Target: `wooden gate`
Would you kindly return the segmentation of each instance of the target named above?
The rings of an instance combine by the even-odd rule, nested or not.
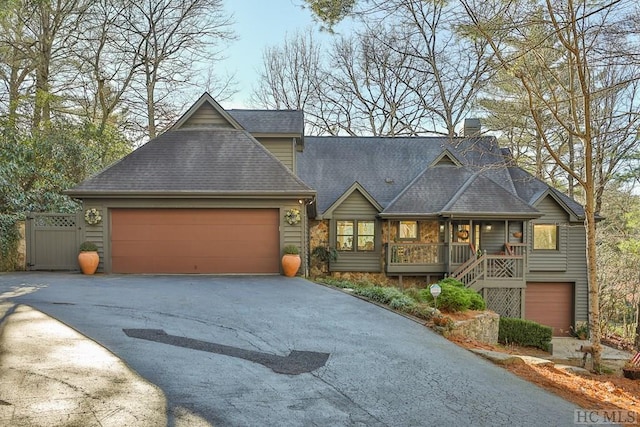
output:
[[[44,213],[31,213],[27,215],[26,228],[27,256],[27,270],[79,270],[77,259],[79,245],[82,241],[82,212],[74,214]]]

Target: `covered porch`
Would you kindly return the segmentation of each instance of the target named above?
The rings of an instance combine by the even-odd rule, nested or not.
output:
[[[471,287],[478,289],[485,287],[517,287],[524,286],[527,254],[524,232],[526,222],[521,220],[408,220],[388,220],[385,250],[385,272],[391,276],[413,276],[417,275],[454,277]]]

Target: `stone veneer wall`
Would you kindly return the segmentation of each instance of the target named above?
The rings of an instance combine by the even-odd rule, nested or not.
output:
[[[22,271],[26,270],[26,226],[25,221],[20,221],[17,223],[18,231],[20,236],[17,249],[17,264],[16,269]]]
[[[419,230],[418,235],[418,240],[413,241],[403,240],[403,242],[412,243],[437,243],[439,240],[439,225],[438,221],[435,220],[431,221],[418,221],[418,226]],[[399,221],[393,220],[395,221],[384,221],[382,224],[382,244],[396,242],[397,240]]]
[[[327,265],[311,255],[310,258],[310,277],[324,277],[329,276],[338,279],[357,281],[367,281],[382,285],[393,286],[399,287],[400,281],[398,277],[389,277],[383,272],[379,273],[361,272],[335,272],[329,273]],[[310,220],[309,225],[309,231],[310,253],[318,246],[329,247],[329,220]],[[421,242],[425,243],[438,242],[439,234],[439,225],[437,221],[419,221],[419,239],[416,243]],[[385,244],[396,240],[399,221],[382,221],[382,250],[381,256],[384,264],[386,261]],[[416,276],[404,276],[402,282],[402,288],[419,287],[425,287],[429,284],[426,277]]]
[[[329,220],[324,220],[320,221],[316,220],[309,220],[309,246],[310,244],[309,253],[309,273],[311,277],[319,277],[328,275],[328,265],[322,262],[312,255],[315,248],[319,246],[327,248],[329,247]]]

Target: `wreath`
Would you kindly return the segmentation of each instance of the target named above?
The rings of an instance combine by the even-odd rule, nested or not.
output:
[[[285,213],[285,219],[288,224],[293,225],[298,224],[301,220],[300,210],[295,208],[293,209],[287,210]]]
[[[464,230],[459,230],[457,234],[460,239],[465,240],[468,238],[469,234],[468,230],[466,230],[462,229]]]
[[[95,225],[101,222],[102,221],[102,217],[99,210],[95,208],[91,208],[87,210],[86,211],[84,216],[86,224]]]

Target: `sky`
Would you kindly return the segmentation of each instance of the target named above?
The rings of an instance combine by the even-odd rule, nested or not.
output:
[[[320,40],[329,39],[330,35],[320,31],[320,23],[314,22],[311,10],[302,8],[303,0],[224,0],[225,12],[233,14],[235,23],[233,27],[238,39],[230,44],[225,54],[228,58],[218,65],[226,74],[235,74],[239,91],[231,100],[227,100],[221,103],[224,108],[249,108],[248,100],[253,88],[257,85],[261,67],[263,50],[267,47],[282,45],[287,35],[293,34],[298,30],[303,31],[307,28],[312,27]]]

